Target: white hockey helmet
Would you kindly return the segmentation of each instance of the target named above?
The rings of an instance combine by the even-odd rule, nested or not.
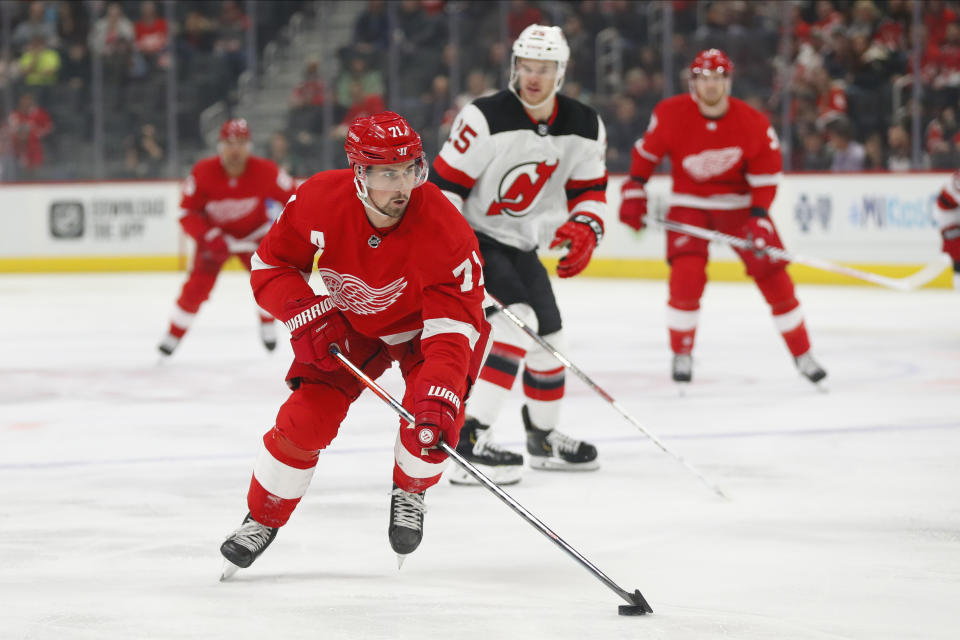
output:
[[[511,63],[511,73],[509,88],[527,108],[536,108],[553,97],[555,93],[559,91],[563,83],[566,66],[570,56],[570,50],[561,28],[557,26],[547,26],[532,24],[525,28],[514,43],[512,48]],[[537,105],[530,105],[521,99],[516,89],[517,73],[517,61],[520,58],[549,61],[554,61],[558,64],[554,89],[545,100]]]

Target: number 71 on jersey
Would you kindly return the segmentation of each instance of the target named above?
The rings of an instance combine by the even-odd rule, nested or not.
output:
[[[455,277],[463,276],[463,281],[460,286],[460,292],[468,292],[474,287],[473,276],[473,264],[475,263],[479,272],[479,278],[477,285],[483,286],[484,282],[482,263],[474,250],[469,258],[466,259],[451,271]]]

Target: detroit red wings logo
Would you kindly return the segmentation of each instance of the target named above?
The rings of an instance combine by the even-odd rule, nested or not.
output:
[[[718,149],[709,149],[696,154],[685,157],[682,162],[682,166],[692,178],[699,182],[705,181],[713,177],[724,174],[735,166],[741,159],[744,151],[739,147],[735,146]]]
[[[405,278],[401,277],[381,288],[372,287],[359,278],[349,274],[340,274],[329,269],[322,268],[318,271],[331,297],[340,309],[349,311],[359,315],[372,315],[384,310],[393,304],[401,295],[408,283]]]
[[[544,186],[559,165],[559,158],[551,165],[547,161],[523,163],[508,170],[504,175],[498,187],[497,200],[489,206],[486,216],[505,214],[515,217],[521,217],[527,215],[538,200]]]

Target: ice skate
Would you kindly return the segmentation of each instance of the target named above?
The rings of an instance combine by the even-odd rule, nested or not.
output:
[[[405,557],[417,549],[422,539],[424,514],[426,509],[424,502],[424,492],[418,493],[410,493],[403,490],[394,484],[391,496],[390,519],[388,535],[391,546],[398,557],[398,568],[402,567]]]
[[[260,324],[260,335],[263,345],[267,350],[272,352],[277,347],[277,335],[275,323],[271,321],[266,323],[262,322]]]
[[[181,340],[181,338],[168,333],[158,345],[158,350],[161,355],[161,361],[170,356],[175,351]]]
[[[682,383],[689,383],[692,379],[692,354],[674,354],[672,365],[672,377],[675,382]]]
[[[826,371],[816,362],[809,351],[795,358],[795,363],[798,370],[801,374],[813,383],[820,386],[821,381],[825,379],[827,375]]]
[[[527,450],[530,455],[529,462],[531,468],[542,470],[586,471],[594,470],[599,468],[596,448],[592,445],[565,435],[554,429],[541,429],[532,424],[529,415],[528,409],[525,405],[522,409],[522,416],[527,436]]]
[[[220,580],[224,581],[233,575],[239,568],[248,568],[271,543],[276,536],[278,528],[268,527],[258,522],[248,513],[244,519],[242,524],[237,530],[230,534],[220,548],[221,553],[225,559],[223,570]]]
[[[493,442],[490,428],[473,418],[467,418],[460,432],[460,437],[456,448],[458,453],[475,466],[494,482],[499,485],[509,485],[520,482],[523,462],[522,455],[504,449]],[[473,477],[458,465],[451,467],[448,477],[451,483],[457,485],[479,485]]]

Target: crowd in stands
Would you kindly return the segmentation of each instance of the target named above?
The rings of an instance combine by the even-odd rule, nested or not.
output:
[[[177,84],[176,116],[181,153],[203,148],[198,125],[200,111],[218,100],[229,99],[246,64],[246,33],[250,24],[242,0],[174,2],[174,23],[168,23],[165,3],[149,1],[34,1],[1,3],[11,36],[0,52],[0,108],[3,118],[0,128],[0,180],[67,179],[91,177],[95,112],[99,110],[104,122],[103,146],[108,177],[162,177],[166,170],[166,113],[168,70],[175,61]],[[270,11],[261,11],[256,20],[257,42],[266,43],[304,2],[286,0],[269,3]],[[102,61],[102,91],[95,94],[92,58]]]
[[[403,113],[423,137],[427,153],[436,155],[457,112],[469,101],[506,87],[512,40],[531,22],[562,25],[572,51],[563,91],[597,108],[608,129],[608,168],[615,173],[629,168],[631,146],[646,127],[652,109],[666,93],[686,91],[686,66],[699,49],[722,47],[735,62],[733,93],[766,113],[777,130],[789,136],[783,145],[791,170],[834,171],[944,169],[960,165],[960,0],[924,0],[916,30],[911,0],[714,0],[672,0],[672,31],[664,35],[663,4],[617,0],[476,2],[432,0],[368,0],[355,20],[351,41],[331,60],[301,60],[303,78],[287,99],[287,127],[271,133],[269,148],[258,149],[300,176],[325,168],[318,145],[341,143],[348,123],[355,117],[388,108]],[[161,4],[152,2],[34,2],[17,2],[10,55],[0,60],[0,90],[12,88],[0,140],[1,175],[70,177],[67,162],[57,162],[59,174],[44,173],[45,158],[89,147],[92,117],[90,55],[102,55],[110,176],[145,177],[164,175],[166,124],[154,106],[163,102],[168,65],[175,58],[179,77],[177,116],[181,149],[201,149],[198,113],[212,102],[229,97],[246,65],[244,1],[176,2],[176,22],[168,26]],[[272,2],[255,17],[261,48],[295,10],[316,10],[313,2]],[[913,95],[913,37],[919,37],[921,98]],[[920,113],[921,163],[913,163],[913,113]],[[672,53],[672,77],[664,77],[664,50]]]

